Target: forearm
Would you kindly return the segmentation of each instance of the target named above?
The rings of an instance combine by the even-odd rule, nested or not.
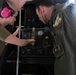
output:
[[[8,36],[4,41],[4,42],[9,43],[20,46],[24,46],[31,42],[33,40],[31,39],[26,40],[24,39],[20,39],[15,36],[12,34]]]
[[[33,41],[35,40],[31,39],[25,39],[27,40],[23,39],[20,39],[16,37],[18,31],[17,29],[17,32],[13,33],[15,34],[11,34],[10,32],[0,25],[0,40],[4,41],[4,42],[16,45],[20,46],[24,46]]]

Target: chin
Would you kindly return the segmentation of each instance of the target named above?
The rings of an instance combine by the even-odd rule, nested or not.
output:
[[[10,23],[10,25],[14,25],[14,21],[13,23]]]

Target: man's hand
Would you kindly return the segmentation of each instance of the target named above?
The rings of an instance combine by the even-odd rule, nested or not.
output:
[[[21,45],[21,46],[25,46],[30,43],[36,41],[33,39],[25,39],[23,40],[22,38],[23,41]]]
[[[31,42],[35,42],[35,40],[33,39],[27,39],[23,40],[25,41],[22,46],[24,46]],[[12,34],[15,36],[19,33],[20,29],[20,27],[16,29],[16,31]]]

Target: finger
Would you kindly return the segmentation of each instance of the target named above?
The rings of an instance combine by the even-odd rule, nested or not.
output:
[[[28,41],[32,42],[36,41],[33,39],[28,39]]]
[[[12,34],[16,36],[19,32],[20,31],[20,27],[18,28],[17,28],[15,32]]]

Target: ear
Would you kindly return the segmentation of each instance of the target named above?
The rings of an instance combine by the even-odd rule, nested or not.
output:
[[[44,6],[39,6],[39,10],[41,11],[42,14],[44,11]]]

